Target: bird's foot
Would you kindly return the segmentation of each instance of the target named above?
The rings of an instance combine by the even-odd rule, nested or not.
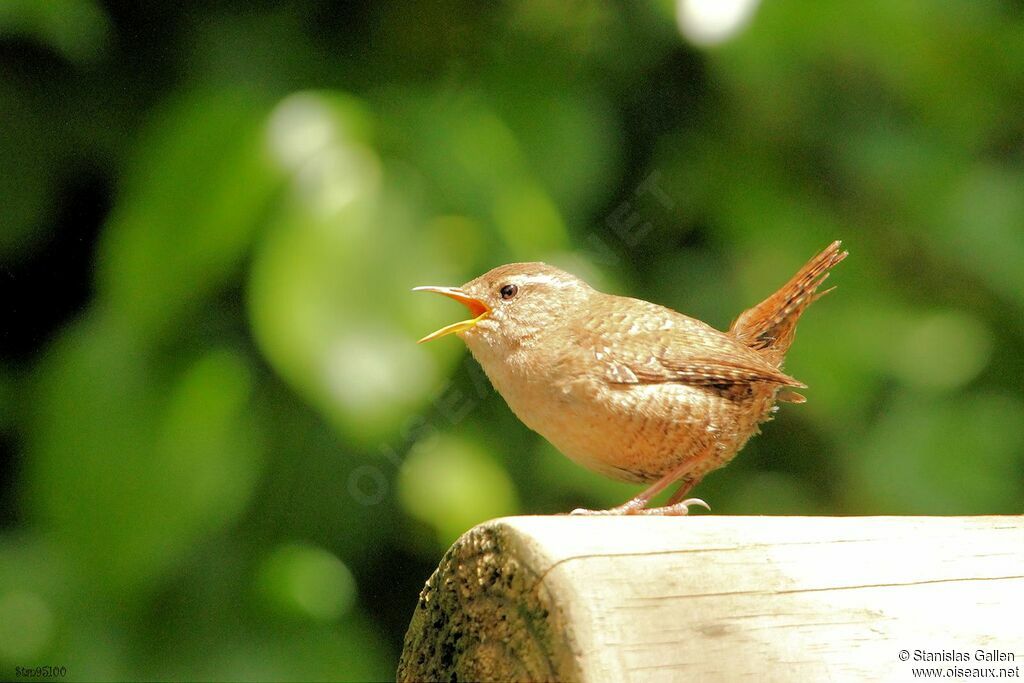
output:
[[[690,498],[673,504],[661,507],[651,508],[643,508],[631,514],[670,516],[680,516],[689,515],[689,505],[697,505],[703,507],[710,512],[710,507],[704,500],[697,498]]]
[[[576,516],[614,516],[637,515],[682,516],[689,514],[689,505],[699,505],[710,511],[710,506],[700,498],[690,498],[667,506],[652,508],[644,508],[644,501],[632,500],[620,506],[604,510],[593,510],[580,508],[573,510],[570,514]]]
[[[569,514],[579,516],[620,516],[637,514],[645,507],[646,501],[639,497],[630,500],[623,504],[610,509],[600,510],[594,510],[579,508],[574,510]]]

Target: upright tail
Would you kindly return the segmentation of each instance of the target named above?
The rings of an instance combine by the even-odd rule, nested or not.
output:
[[[780,366],[785,355],[794,338],[796,325],[804,310],[814,301],[828,293],[831,289],[818,292],[818,288],[829,275],[829,270],[847,256],[848,252],[840,250],[841,242],[837,240],[808,262],[779,290],[756,306],[745,311],[736,319],[730,328],[729,332],[749,347],[758,351],[776,367]]]

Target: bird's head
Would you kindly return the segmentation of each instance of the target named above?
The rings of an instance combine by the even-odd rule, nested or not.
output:
[[[497,350],[513,348],[542,330],[553,328],[572,318],[595,290],[575,276],[543,263],[529,263],[516,263],[500,266],[459,287],[442,287],[432,286],[416,287],[413,291],[429,291],[447,296],[465,305],[470,310],[471,318],[444,327],[421,339],[420,344],[453,333],[458,334],[471,348],[482,345]]]

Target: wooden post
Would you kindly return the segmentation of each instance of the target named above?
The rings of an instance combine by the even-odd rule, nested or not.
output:
[[[412,617],[398,671],[399,681],[575,680],[579,681],[782,680],[914,680],[913,668],[996,670],[1001,677],[1019,677],[1024,666],[1024,517],[694,517],[518,517],[495,520],[472,529],[455,543],[425,586]]]

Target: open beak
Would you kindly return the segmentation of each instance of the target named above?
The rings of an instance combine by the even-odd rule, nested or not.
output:
[[[417,343],[424,343],[452,333],[462,332],[470,329],[490,314],[491,310],[487,304],[480,300],[467,294],[458,288],[438,286],[417,286],[411,291],[424,291],[438,293],[453,299],[465,305],[469,310],[473,318],[448,325],[420,339]]]

